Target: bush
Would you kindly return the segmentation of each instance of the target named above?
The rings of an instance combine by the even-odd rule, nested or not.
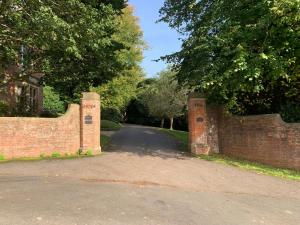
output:
[[[288,103],[284,105],[281,107],[281,111],[280,113],[284,121],[290,123],[295,123],[300,122],[300,106],[298,104],[289,102]]]
[[[101,130],[106,131],[115,131],[120,129],[121,127],[121,125],[112,121],[105,120],[101,120]]]
[[[86,154],[88,156],[93,156],[93,150],[88,150]]]
[[[7,103],[3,102],[5,101],[0,101],[0,116],[4,116],[8,115],[9,111],[9,107],[8,107]]]
[[[52,87],[46,86],[45,86],[43,90],[44,96],[44,111],[43,116],[47,117],[51,117],[56,116],[65,112],[65,106],[64,102],[60,100],[60,98],[59,94],[54,91]]]
[[[6,160],[4,159],[6,158],[2,155],[0,155],[0,161]]]
[[[103,120],[107,120],[112,121],[118,123],[123,121],[123,119],[122,115],[118,110],[111,108],[105,108],[101,110],[101,117]]]

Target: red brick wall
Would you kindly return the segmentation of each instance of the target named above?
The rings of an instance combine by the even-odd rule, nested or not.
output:
[[[265,115],[242,117],[233,116],[222,113],[219,120],[219,146],[221,153],[240,158],[259,162],[278,167],[295,169],[300,170],[300,124],[289,124],[282,121],[280,115]]]
[[[284,122],[279,115],[265,115],[240,117],[227,114],[219,107],[206,106],[205,99],[192,95],[189,100],[189,127],[190,149],[192,153],[197,154],[223,153],[223,154],[243,159],[259,162],[277,167],[288,168],[300,170],[300,123],[296,124],[289,124]],[[197,120],[197,118],[204,118],[202,122]]]
[[[0,117],[0,154],[4,156],[7,159],[25,157],[38,157],[42,154],[49,157],[54,152],[58,152],[62,154],[69,153],[76,153],[80,147],[80,116],[79,105],[71,105],[65,115],[59,118],[32,118],[10,117]]]
[[[65,115],[59,118],[32,118],[10,117],[0,117],[0,155],[3,155],[6,159],[26,157],[38,157],[42,154],[46,156],[51,156],[53,152],[58,152],[62,155],[67,153],[74,154],[80,149],[84,151],[88,149],[92,149],[94,154],[100,153],[100,108],[99,95],[92,93],[93,94],[85,93],[82,100],[83,105],[93,104],[96,107],[89,109],[88,114],[93,114],[93,119],[92,124],[88,124],[82,127],[81,122],[86,114],[81,110],[79,105],[71,105]],[[89,96],[94,96],[92,101]]]

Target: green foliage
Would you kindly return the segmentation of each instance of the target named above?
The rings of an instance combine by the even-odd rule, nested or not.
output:
[[[126,48],[117,51],[117,58],[125,65],[124,69],[118,71],[117,77],[95,88],[91,88],[91,90],[100,94],[102,103],[102,111],[108,113],[102,118],[117,121],[121,121],[123,118],[117,120],[116,117],[123,114],[130,101],[136,97],[138,84],[142,79],[144,74],[140,66],[140,64],[143,58],[143,49],[145,48],[145,44],[143,40],[143,33],[140,28],[137,18],[133,15],[134,11],[132,7],[129,6],[122,10],[122,15],[117,17],[118,24],[117,31],[113,37],[114,40],[122,44]],[[111,118],[106,117],[109,112],[114,114]]]
[[[80,149],[82,148],[78,149],[77,154],[79,157],[82,153],[82,149]]]
[[[188,147],[188,139],[189,133],[185,131],[171,130],[163,129],[161,129],[159,130],[167,134],[168,134],[173,137],[180,142],[181,146],[181,150],[185,152],[189,150]]]
[[[104,131],[116,131],[120,129],[121,129],[121,125],[112,121],[105,120],[101,120],[101,130]]]
[[[43,98],[44,110],[48,112],[53,115],[58,115],[64,113],[65,109],[64,102],[60,100],[60,98],[59,94],[54,91],[52,87],[46,86],[45,86],[43,90]]]
[[[111,81],[101,86],[96,88],[92,88],[91,91],[97,92],[101,97],[101,104],[103,111],[118,112],[116,113],[121,114],[126,108],[132,98],[135,98],[137,91],[137,85],[140,79],[140,78],[133,77],[127,76],[120,76],[115,78]],[[113,118],[109,118],[107,119],[111,119]]]
[[[123,122],[123,117],[122,113],[118,110],[113,108],[103,108],[101,111],[101,119],[103,120],[107,120],[112,121],[117,123],[122,122]]]
[[[61,157],[61,154],[58,152],[53,152],[51,156],[53,158],[57,158]]]
[[[206,0],[199,1],[191,0],[166,0],[164,6],[161,10],[161,20],[170,24],[170,26],[187,35],[187,39],[183,40],[182,51],[164,58],[169,61],[174,62],[179,70],[178,76],[181,81],[187,81],[199,91],[204,93],[211,102],[226,104],[229,110],[239,114],[273,113],[280,111],[281,106],[289,102],[300,104],[300,41],[300,0],[280,0],[265,1],[259,0],[239,0],[235,1],[229,0],[220,1]]]
[[[100,140],[101,144],[101,147],[104,148],[108,146],[110,139],[108,136],[102,135],[101,136],[101,142]]]
[[[264,174],[283,178],[293,180],[300,180],[300,172],[292,170],[286,169],[277,168],[259,163],[247,161],[248,160],[243,160],[234,158],[219,154],[214,154],[216,155],[205,156],[207,155],[200,156],[199,158],[209,161],[215,162],[223,164],[240,168],[256,172],[260,174]]]
[[[8,115],[9,111],[8,105],[3,101],[0,101],[0,116],[4,116]]]
[[[126,47],[121,43],[115,40],[114,35],[118,30],[118,22],[117,18],[121,13],[122,7],[125,7],[125,1],[121,0],[109,1],[82,1],[78,0],[66,1],[48,1],[30,0],[26,1],[10,0],[10,1],[0,1],[0,67],[1,83],[4,79],[5,69],[9,65],[23,64],[21,70],[12,79],[25,79],[31,71],[40,71],[46,73],[45,80],[46,84],[52,86],[60,93],[63,100],[71,101],[72,99],[77,98],[81,92],[89,90],[90,86],[97,86],[116,76],[120,70],[124,70],[127,66],[119,57],[118,52]],[[20,57],[20,52],[22,46],[22,57]]]
[[[4,161],[5,159],[6,158],[2,155],[0,155],[0,161]]]
[[[89,149],[86,153],[87,156],[93,156],[93,150]]]
[[[280,112],[282,117],[285,122],[294,123],[299,123],[300,121],[300,105],[294,103],[288,102],[288,103],[282,106],[281,105],[281,110]]]
[[[159,74],[159,78],[155,82],[151,84],[147,87],[142,95],[143,95],[142,99],[144,104],[148,108],[150,115],[163,119],[165,116],[171,120],[171,129],[173,129],[173,119],[180,116],[184,114],[184,108],[187,103],[187,96],[189,89],[184,85],[179,85],[176,79],[176,73],[168,69],[168,70],[163,71]]]

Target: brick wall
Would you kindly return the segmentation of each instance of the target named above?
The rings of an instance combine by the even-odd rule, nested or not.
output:
[[[278,167],[295,169],[300,170],[300,124],[289,124],[282,121],[280,115],[266,115],[242,117],[233,116],[222,113],[219,122],[219,145],[220,151],[226,155],[228,155],[240,158],[259,162]]]
[[[191,97],[189,101],[189,112],[190,144],[192,153],[199,154],[222,153],[226,155],[259,162],[277,167],[288,168],[300,170],[300,123],[296,124],[289,124],[284,122],[278,114],[240,117],[227,114],[219,107],[206,106],[204,98]],[[207,145],[207,151],[195,151],[192,147],[195,142],[198,146]],[[204,110],[195,110],[200,100]],[[198,120],[197,118],[206,118],[202,121]]]
[[[74,154],[81,148],[85,152],[87,147],[92,150],[94,154],[100,153],[100,107],[99,96],[94,93],[89,94],[84,93],[81,106],[92,104],[96,106],[89,110],[88,114],[92,114],[93,116],[92,120],[81,130],[81,122],[86,117],[86,113],[81,111],[79,105],[70,105],[68,110],[64,116],[57,118],[32,118],[10,117],[0,117],[0,155],[3,155],[6,159],[26,157],[38,157],[42,154],[46,156],[51,156],[53,152],[58,152],[63,156],[65,153]],[[90,100],[89,96],[93,96],[94,100]],[[86,141],[90,145],[85,146]],[[94,136],[90,137],[93,133]],[[81,140],[87,140],[84,142]]]

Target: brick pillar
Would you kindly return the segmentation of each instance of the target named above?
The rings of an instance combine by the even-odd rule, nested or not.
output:
[[[93,154],[101,154],[100,135],[100,96],[96,93],[83,93],[81,100],[81,117],[80,121],[81,125],[81,149],[83,153],[85,153],[89,150],[93,150]]]
[[[191,153],[196,154],[194,155],[205,154],[209,154],[208,138],[207,131],[207,123],[206,104],[206,100],[198,95],[196,94],[191,94],[189,97],[188,107],[189,127],[189,146]]]

